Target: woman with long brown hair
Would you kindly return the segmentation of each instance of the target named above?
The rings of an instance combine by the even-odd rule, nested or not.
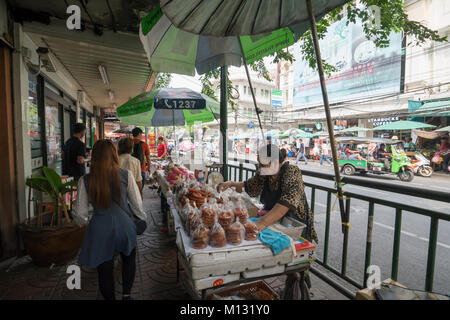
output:
[[[97,268],[100,290],[104,298],[108,300],[115,300],[114,277],[114,255],[119,252],[123,261],[122,271],[123,293],[123,299],[130,299],[130,293],[135,278],[136,230],[136,225],[129,216],[131,212],[140,219],[146,220],[146,216],[142,209],[142,201],[138,187],[133,176],[130,171],[120,169],[116,146],[110,140],[100,140],[95,143],[92,153],[90,173],[79,179],[77,199],[75,206],[75,215],[84,221],[88,220],[89,205],[93,206],[93,214],[86,231],[78,260],[80,264],[90,268]]]

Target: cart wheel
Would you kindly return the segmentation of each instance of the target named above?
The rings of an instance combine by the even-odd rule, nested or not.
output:
[[[346,175],[350,176],[354,175],[356,170],[354,169],[356,168],[351,165],[345,165],[343,168],[343,173]]]

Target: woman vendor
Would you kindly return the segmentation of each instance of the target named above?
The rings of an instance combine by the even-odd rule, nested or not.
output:
[[[300,169],[294,165],[290,165],[286,158],[286,149],[280,149],[274,145],[270,144],[259,149],[258,156],[259,169],[253,177],[244,182],[236,182],[228,181],[219,185],[220,191],[232,187],[238,192],[246,191],[252,197],[260,196],[260,200],[264,205],[264,209],[267,213],[255,223],[260,231],[283,218],[285,215],[300,221],[308,226],[304,230],[302,236],[311,241],[313,240],[318,243],[317,235],[314,229],[314,223],[313,214],[308,205],[303,181]]]
[[[259,168],[254,176],[245,182],[226,182],[219,185],[219,189],[223,190],[232,187],[238,192],[246,191],[252,197],[256,197],[260,194],[260,200],[264,205],[265,214],[255,223],[260,231],[286,216],[293,218],[300,221],[306,225],[303,231],[302,237],[310,241],[314,241],[318,244],[318,238],[314,228],[313,214],[308,205],[303,181],[300,169],[294,165],[290,165],[286,158],[286,149],[280,149],[274,145],[270,144],[262,147],[258,151],[258,158]],[[287,300],[295,300],[299,299],[299,292],[311,294],[309,291],[311,284],[309,274],[304,272],[288,273],[286,280],[282,299]]]

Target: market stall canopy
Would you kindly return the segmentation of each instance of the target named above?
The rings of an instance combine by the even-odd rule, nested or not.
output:
[[[377,131],[386,130],[409,130],[425,128],[435,128],[436,126],[414,121],[395,121],[397,122],[393,122],[382,125],[374,128],[373,130]]]
[[[242,54],[239,42],[241,40],[246,62],[250,63],[294,44],[305,30],[303,28],[287,34],[284,30],[278,30],[256,37],[245,36],[237,37],[214,37],[199,35],[184,31],[175,27],[166,15],[165,16],[158,5],[141,21],[139,36],[153,71],[183,74],[194,76],[196,70],[198,74],[203,74],[222,66],[230,65],[240,67],[242,63]],[[187,1],[182,1],[180,9],[185,11]]]
[[[350,127],[352,128],[347,128],[339,131],[339,133],[353,132],[366,131],[371,131],[372,129],[365,128],[359,127]]]
[[[385,139],[377,138],[357,137],[337,137],[335,141],[339,143],[358,144],[368,144],[372,143],[383,144],[395,144],[402,143],[402,141],[398,140]]]
[[[221,0],[160,0],[162,10],[176,27],[195,34],[220,37],[247,35],[258,35],[282,29],[284,36],[279,40],[288,39],[295,33],[302,34],[309,28],[308,13],[305,0],[229,0],[225,1]],[[321,17],[332,10],[345,4],[349,0],[313,0],[313,8],[317,19]]]
[[[420,115],[425,116],[437,116],[441,117],[450,116],[450,100],[445,100],[447,101],[441,101],[427,102],[422,105],[414,114],[418,116]]]
[[[128,125],[155,126],[153,127],[166,126],[178,126],[191,125],[199,122],[204,123],[215,121],[215,114],[219,114],[219,104],[214,100],[207,96],[185,88],[166,88],[164,89],[157,89],[142,93],[124,104],[117,109],[117,114],[122,123]]]
[[[450,126],[446,126],[448,127],[441,128],[434,131],[441,132],[450,132]]]

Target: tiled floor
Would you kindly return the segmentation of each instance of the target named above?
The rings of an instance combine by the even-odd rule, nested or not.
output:
[[[161,221],[160,202],[154,190],[145,190],[144,209],[149,213],[149,227],[143,235],[138,237],[137,265],[136,278],[132,292],[133,299],[191,299],[182,285],[176,281],[176,258],[175,239],[159,231]],[[66,272],[67,266],[55,266],[51,268],[38,267],[31,263],[29,256],[18,260],[8,269],[0,270],[0,299],[25,299],[76,300],[80,299],[87,300],[102,299],[98,289],[97,280],[97,274],[95,270],[82,269],[81,282],[81,290],[68,290],[66,283],[68,276]],[[313,299],[346,299],[344,297],[319,279],[312,275],[312,285]],[[276,291],[280,291],[284,285],[284,277],[266,279],[266,282],[273,287]],[[120,262],[116,269],[116,287],[117,297],[121,296],[121,281]],[[75,259],[67,265],[76,263]]]

